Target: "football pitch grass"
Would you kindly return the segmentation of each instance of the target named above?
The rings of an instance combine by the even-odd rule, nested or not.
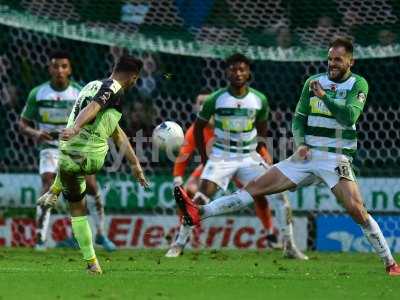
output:
[[[98,250],[98,256],[104,271],[103,276],[90,276],[86,274],[80,254],[77,250],[49,250],[45,252],[35,252],[29,249],[0,248],[0,299],[140,299],[153,300],[176,299],[230,299],[292,299],[296,300],[329,299],[398,299],[400,278],[392,278],[386,275],[378,258],[372,254],[343,254],[309,253],[310,261],[282,260],[280,251],[259,252],[255,251],[204,251],[196,252],[188,251],[178,259],[168,259],[164,257],[164,251],[134,250],[122,250],[109,254]]]

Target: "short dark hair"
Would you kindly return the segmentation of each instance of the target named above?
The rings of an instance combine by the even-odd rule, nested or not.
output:
[[[348,38],[344,37],[335,37],[330,43],[329,48],[336,47],[344,47],[347,53],[353,55],[353,45],[352,41]]]
[[[247,57],[244,55],[240,53],[236,53],[231,55],[225,60],[225,67],[227,68],[232,65],[236,63],[244,63],[250,67],[251,63],[251,60]]]
[[[66,59],[71,60],[70,55],[67,51],[61,50],[56,50],[58,51],[53,51],[50,55],[50,60],[55,59]]]
[[[113,71],[116,72],[125,72],[140,73],[141,70],[143,66],[143,62],[139,59],[135,58],[134,56],[128,55],[123,55],[123,56],[119,58],[119,59],[115,65]]]

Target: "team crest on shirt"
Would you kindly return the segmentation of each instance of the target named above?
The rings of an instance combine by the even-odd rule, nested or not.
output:
[[[360,91],[357,96],[357,100],[362,103],[364,103],[366,100],[366,94],[364,92]]]
[[[342,99],[346,97],[347,91],[345,90],[337,90],[336,94],[336,98]]]
[[[335,92],[337,87],[336,84],[331,84],[330,86],[330,90],[334,92]]]

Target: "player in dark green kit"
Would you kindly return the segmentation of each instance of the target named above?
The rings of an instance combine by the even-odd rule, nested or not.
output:
[[[149,187],[139,161],[126,135],[118,124],[121,117],[122,99],[124,91],[135,85],[143,64],[140,60],[130,56],[123,56],[116,64],[109,79],[92,81],[85,86],[81,91],[68,120],[67,128],[63,129],[61,133],[59,169],[55,182],[50,189],[39,201],[43,206],[51,206],[55,204],[58,195],[61,189],[64,196],[69,202],[71,217],[72,230],[82,252],[84,260],[87,262],[89,274],[101,274],[102,272],[94,251],[90,226],[86,214],[86,207],[85,194],[86,190],[85,175],[94,174],[102,168],[108,149],[107,141],[110,136],[130,163],[134,176],[143,187]]]

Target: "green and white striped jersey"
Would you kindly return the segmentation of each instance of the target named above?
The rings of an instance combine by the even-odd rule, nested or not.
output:
[[[330,80],[325,72],[311,77],[305,83],[300,100],[296,108],[296,113],[307,117],[307,125],[305,129],[305,144],[312,148],[330,152],[341,153],[350,156],[354,156],[357,149],[357,138],[356,125],[346,126],[338,122],[337,118],[340,117],[332,114],[321,99],[314,95],[310,88],[309,84],[311,80],[318,80],[328,97],[339,104],[354,106],[362,111],[363,110],[368,92],[368,82],[362,77],[353,73],[345,80],[341,82],[335,82]]]
[[[203,104],[203,107],[198,116],[200,118],[207,121],[213,116],[215,120],[215,137],[214,148],[224,151],[239,153],[249,153],[256,150],[257,144],[257,131],[254,124],[261,121],[267,121],[269,112],[269,106],[266,96],[260,92],[252,88],[248,88],[246,95],[239,97],[233,96],[226,87],[218,90],[210,95]]]
[[[20,116],[24,118],[36,122],[39,129],[49,132],[55,131],[66,127],[70,113],[82,87],[74,81],[70,81],[69,87],[61,91],[56,90],[51,86],[50,82],[46,82],[36,87],[30,92],[26,104]],[[58,140],[46,142],[46,146],[57,147],[58,145]]]

